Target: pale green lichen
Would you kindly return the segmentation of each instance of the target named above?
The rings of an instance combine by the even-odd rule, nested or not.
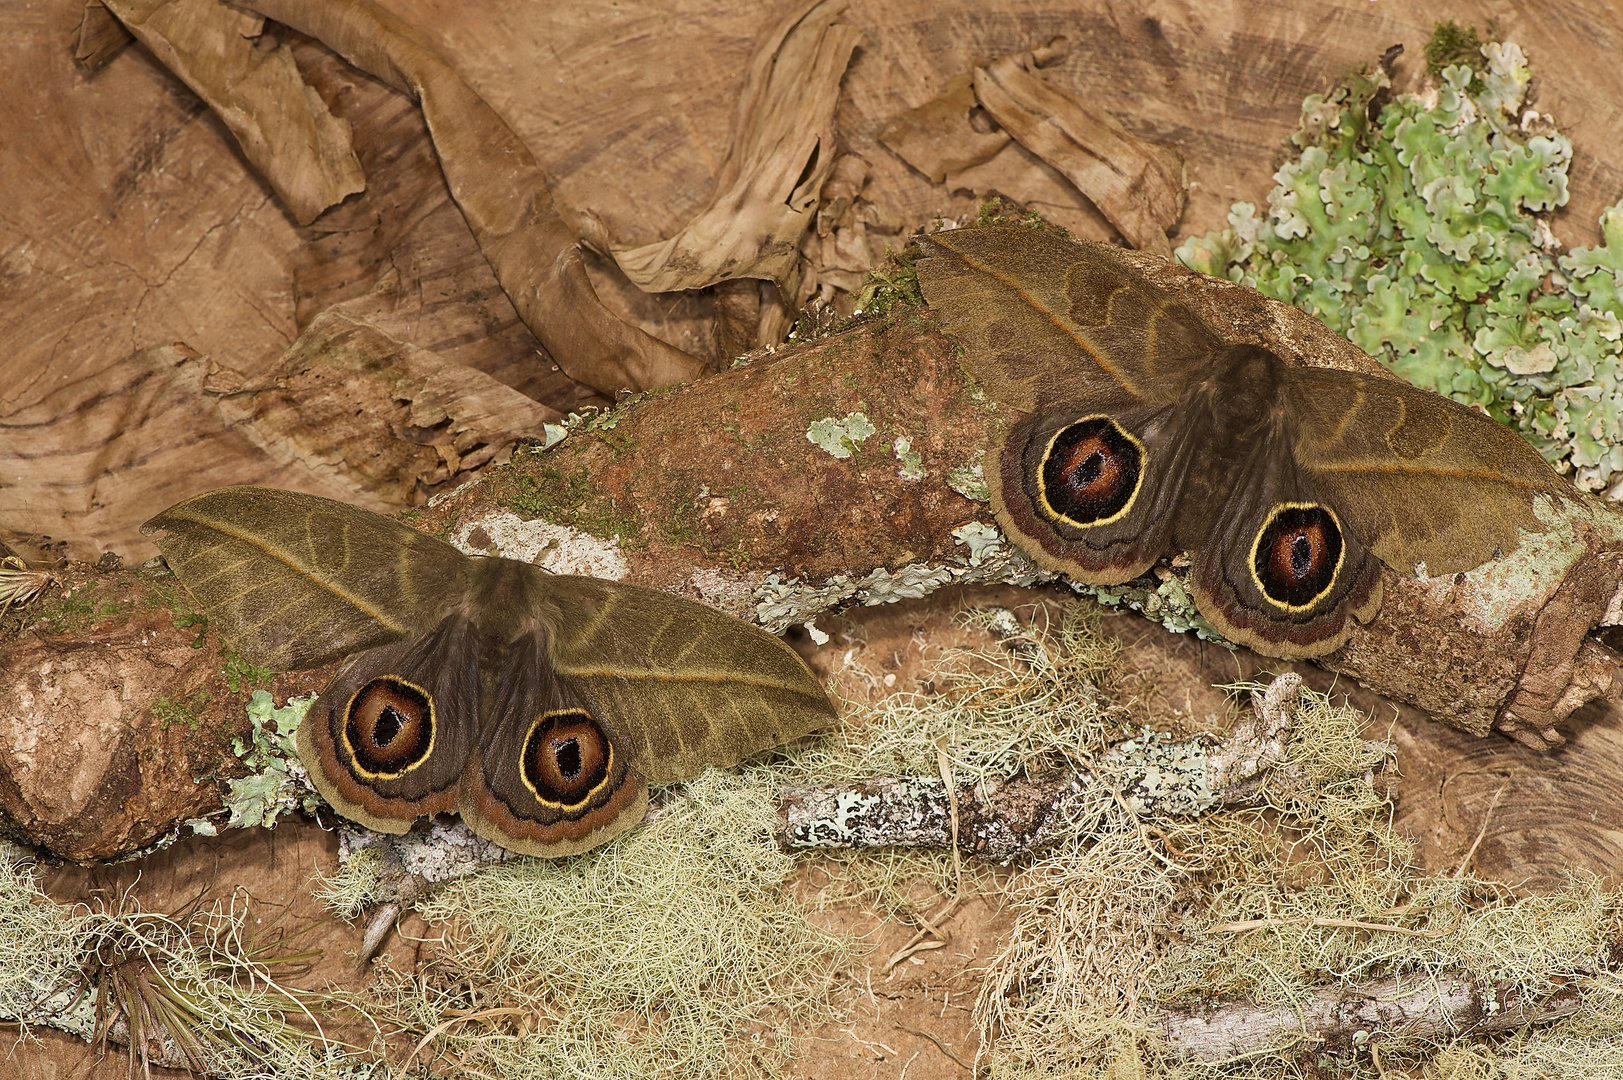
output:
[[[1244,283],[1311,312],[1410,381],[1480,408],[1522,432],[1554,465],[1570,467],[1580,487],[1613,490],[1623,471],[1623,203],[1606,211],[1601,222],[1605,245],[1561,255],[1543,215],[1565,204],[1572,145],[1543,117],[1524,111],[1530,76],[1526,58],[1513,42],[1482,45],[1471,63],[1440,67],[1440,84],[1430,95],[1398,95],[1369,120],[1370,103],[1390,85],[1380,70],[1355,76],[1329,95],[1308,97],[1294,141],[1301,153],[1277,172],[1265,216],[1250,203],[1234,203],[1226,230],[1187,240],[1176,252],[1185,266]]]
[[[953,468],[947,473],[947,483],[950,488],[967,498],[981,502],[990,502],[990,494],[983,470],[985,450],[978,450],[970,463]]]
[[[850,458],[860,447],[864,440],[876,433],[877,429],[861,411],[848,413],[842,420],[827,417],[812,423],[807,429],[806,438],[834,457],[841,459]]]
[[[1162,581],[1154,575],[1148,575],[1119,585],[1109,586],[1072,583],[1072,589],[1083,595],[1089,595],[1109,607],[1134,610],[1159,623],[1174,633],[1195,632],[1198,638],[1211,641],[1229,648],[1233,647],[1209,621],[1199,613],[1187,585],[1176,573],[1171,573]]]
[[[253,728],[248,740],[233,739],[232,750],[250,770],[247,776],[230,780],[224,803],[230,815],[222,827],[273,826],[278,817],[297,808],[313,812],[318,802],[308,783],[294,744],[294,733],[317,695],[292,699],[278,709],[270,692],[260,690],[254,691],[247,709]],[[208,819],[196,819],[186,822],[195,833],[215,836],[221,825]]]
[[[922,480],[926,475],[921,456],[917,450],[913,448],[910,439],[898,435],[893,444],[893,451],[901,465],[897,475],[906,480]]]
[[[957,543],[965,545],[969,548],[969,562],[971,566],[980,566],[989,555],[996,554],[1005,547],[1003,535],[996,527],[979,522],[973,521],[952,530],[951,534]]]

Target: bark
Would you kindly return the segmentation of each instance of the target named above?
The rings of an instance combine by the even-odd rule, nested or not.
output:
[[[1181,1057],[1216,1062],[1304,1044],[1321,1044],[1350,1049],[1367,1039],[1378,1047],[1381,1039],[1409,1036],[1424,1040],[1511,1031],[1528,1024],[1553,1021],[1577,1011],[1579,1004],[1576,989],[1564,989],[1542,999],[1531,1000],[1473,980],[1446,976],[1416,984],[1416,980],[1383,980],[1362,985],[1325,987],[1314,990],[1305,1002],[1271,1008],[1241,1001],[1194,1013],[1168,1010],[1154,1021]]]

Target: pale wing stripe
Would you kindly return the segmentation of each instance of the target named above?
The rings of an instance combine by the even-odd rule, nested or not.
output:
[[[358,596],[317,575],[293,556],[271,546],[257,535],[237,529],[221,522],[185,515],[175,515],[258,548],[271,558],[281,562],[293,570],[318,583],[329,592],[377,621],[391,631],[404,632],[408,627],[390,617],[381,609],[364,601]]]

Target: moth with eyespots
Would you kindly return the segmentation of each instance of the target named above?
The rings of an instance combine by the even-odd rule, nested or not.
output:
[[[172,507],[144,525],[202,612],[248,661],[283,672],[308,668],[342,657],[349,658],[311,707],[295,735],[298,752],[319,792],[343,815],[375,830],[403,834],[420,816],[456,812],[479,835],[518,852],[556,857],[592,849],[644,817],[649,783],[685,779],[828,725],[836,714],[824,690],[793,649],[757,627],[689,600],[645,587],[553,573],[515,559],[472,557],[394,520],[349,505],[299,493],[244,487],[219,489]]]
[[[1542,531],[1535,504],[1577,495],[1519,435],[1461,404],[1382,376],[1291,364],[1260,345],[1228,343],[1190,309],[1137,273],[1105,247],[1017,225],[948,231],[923,238],[917,268],[922,292],[947,333],[963,345],[962,363],[992,397],[1020,412],[993,447],[986,472],[994,513],[1009,537],[1043,566],[1093,584],[1119,584],[1141,575],[1164,555],[1187,550],[1193,559],[1189,583],[1197,608],[1226,638],[1278,657],[1313,657],[1336,650],[1381,607],[1381,566],[1441,574],[1471,569],[1516,546],[1521,530]]]

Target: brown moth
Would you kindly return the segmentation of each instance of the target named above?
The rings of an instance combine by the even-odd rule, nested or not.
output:
[[[1334,651],[1381,606],[1381,562],[1403,573],[1447,574],[1470,569],[1518,546],[1519,530],[1541,531],[1535,501],[1576,497],[1575,489],[1517,434],[1465,406],[1393,378],[1289,364],[1261,345],[1227,343],[1192,311],[1132,270],[1105,246],[1012,226],[954,230],[926,238],[917,268],[922,291],[944,327],[964,348],[963,363],[995,399],[1023,413],[992,448],[986,468],[994,513],[1010,538],[1043,566],[1091,584],[1116,584],[1135,578],[1169,552],[1193,552],[1190,585],[1199,611],[1227,638],[1275,657],[1312,657]]]
[[[251,662],[278,670],[302,670],[347,655],[349,660],[313,705],[296,735],[299,754],[318,790],[340,813],[374,830],[402,834],[422,815],[457,811],[477,834],[518,852],[556,857],[588,850],[644,817],[649,783],[691,778],[710,765],[723,766],[833,722],[836,711],[795,651],[767,632],[700,604],[656,590],[586,577],[554,574],[515,559],[472,557],[389,518],[326,498],[240,486],[216,490],[174,506],[146,523],[173,571],[229,643]]]

